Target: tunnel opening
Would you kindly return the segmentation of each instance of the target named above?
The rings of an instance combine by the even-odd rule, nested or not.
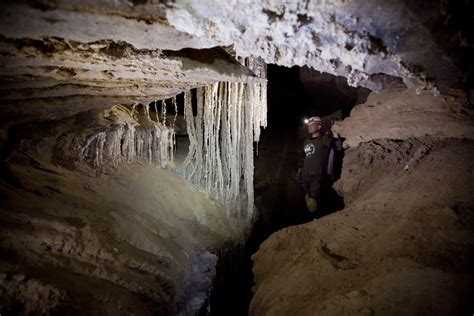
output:
[[[258,215],[247,240],[243,243],[230,242],[215,251],[219,259],[216,268],[216,278],[208,301],[200,311],[200,315],[247,315],[252,295],[253,277],[251,256],[257,251],[261,243],[274,232],[283,228],[304,223],[330,214],[344,208],[344,201],[331,186],[340,177],[344,152],[336,154],[334,178],[324,180],[324,186],[321,193],[321,202],[316,213],[310,213],[307,209],[300,180],[296,177],[298,166],[303,159],[303,141],[308,136],[304,118],[317,115],[323,118],[324,126],[324,133],[331,133],[331,127],[334,122],[348,116],[355,105],[365,102],[370,90],[363,88],[355,88],[348,86],[346,79],[318,72],[305,67],[293,67],[289,68],[275,65],[268,65],[268,124],[255,148],[255,203]]]
[[[307,211],[300,179],[296,177],[297,171],[303,160],[303,141],[308,138],[307,126],[304,122],[305,118],[316,116],[322,117],[322,134],[327,135],[333,139],[337,139],[340,135],[334,135],[331,129],[334,123],[347,117],[355,106],[365,102],[370,92],[367,88],[353,88],[348,85],[346,78],[319,72],[307,67],[297,67],[287,68],[269,64],[268,71],[268,128],[264,131],[260,145],[260,151],[255,163],[256,169],[255,185],[256,189],[256,203],[267,231],[272,232],[287,226],[303,223],[329,214],[344,208],[344,202],[332,187],[333,183],[339,179],[342,169],[342,162],[344,155],[344,149],[337,151],[334,157],[334,173],[332,177],[324,177],[322,181],[321,202],[315,215]]]

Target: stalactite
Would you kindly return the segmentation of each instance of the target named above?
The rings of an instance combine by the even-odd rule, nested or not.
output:
[[[253,219],[254,203],[253,180],[254,171],[253,162],[253,142],[259,140],[260,134],[260,128],[266,126],[266,84],[250,84],[226,82],[222,82],[197,89],[197,116],[193,117],[190,92],[185,94],[185,114],[190,142],[190,149],[184,164],[184,173],[188,182],[201,188],[205,194],[218,201],[225,206],[228,216],[234,216],[249,222]],[[264,78],[266,74],[265,64],[261,61],[250,60],[246,64],[259,75]]]
[[[253,218],[254,212],[253,171],[254,142],[258,142],[260,135],[260,128],[266,126],[266,84],[250,84],[234,82],[222,82],[196,89],[197,113],[193,115],[191,92],[184,92],[184,109],[190,143],[189,152],[183,165],[184,174],[187,181],[224,206],[228,217],[239,218],[248,224]],[[114,165],[131,162],[138,157],[152,164],[163,167],[172,166],[174,157],[175,137],[174,130],[178,111],[176,97],[169,100],[175,111],[174,118],[167,123],[166,112],[166,100],[161,100],[161,112],[159,117],[157,102],[152,103],[155,116],[153,120],[149,107],[135,104],[131,107],[115,106],[108,115],[121,119],[104,131],[97,132],[88,137],[84,145],[80,146],[80,160],[89,162],[92,166],[99,166],[109,162]],[[261,77],[267,76],[264,62],[246,59],[244,64]]]
[[[96,167],[103,165],[107,162],[116,165],[123,163],[129,163],[138,158],[144,159],[148,163],[162,167],[169,167],[173,165],[174,140],[174,131],[161,123],[153,121],[150,115],[149,106],[141,106],[142,111],[137,110],[137,103],[131,109],[125,106],[114,106],[105,116],[105,118],[113,118],[114,123],[105,130],[91,135],[82,146],[79,146],[79,160],[87,162]]]
[[[172,130],[175,131],[177,115],[178,115],[178,108],[176,96],[173,96],[172,99],[172,104],[174,108],[175,113],[173,119],[173,121],[171,127]],[[173,145],[175,148],[176,144],[176,135],[177,134],[173,133]]]
[[[166,100],[162,100],[161,103],[162,101],[162,119],[163,123],[162,123],[165,127],[166,125]]]

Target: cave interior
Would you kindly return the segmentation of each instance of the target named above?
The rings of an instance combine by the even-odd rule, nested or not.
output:
[[[156,0],[144,1],[34,0],[0,3],[0,315],[341,315],[408,314],[471,315],[474,311],[474,71],[474,3],[454,0],[286,1]],[[317,212],[308,211],[299,171],[304,159],[303,145],[308,138],[308,117],[321,117],[321,131],[333,144],[334,173],[322,177]]]

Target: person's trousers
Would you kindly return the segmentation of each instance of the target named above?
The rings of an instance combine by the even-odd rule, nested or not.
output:
[[[302,179],[302,183],[303,189],[307,195],[317,200],[319,198],[321,186],[321,177],[319,176],[303,175]]]

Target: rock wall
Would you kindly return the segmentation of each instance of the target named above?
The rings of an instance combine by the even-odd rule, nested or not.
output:
[[[0,313],[54,313],[83,314],[86,307],[88,313],[107,314],[195,314],[206,305],[214,277],[217,258],[213,253],[226,241],[242,239],[249,224],[236,223],[230,213],[190,187],[174,164],[174,126],[163,126],[147,107],[150,102],[167,99],[181,92],[219,82],[263,83],[267,82],[224,50],[178,31],[169,25],[165,18],[166,4],[122,1],[21,1],[0,4],[0,128],[1,215]],[[246,153],[252,166],[252,138]],[[253,193],[249,193],[249,211],[253,211]],[[253,177],[249,176],[246,185],[253,190]],[[251,114],[243,117],[252,123]]]
[[[92,313],[103,314],[122,314],[131,312],[139,314],[194,314],[205,305],[214,278],[217,258],[213,253],[226,241],[234,240],[244,233],[236,230],[237,225],[225,216],[225,211],[196,190],[188,187],[183,178],[172,166],[172,161],[162,164],[166,156],[159,157],[159,148],[145,146],[152,135],[154,123],[144,119],[142,109],[137,108],[134,114],[119,107],[105,112],[89,111],[64,119],[46,123],[28,123],[9,130],[9,144],[2,148],[1,182],[0,233],[0,312],[10,314],[38,313],[51,314],[57,313],[76,314]],[[123,150],[110,155],[108,148],[112,143],[107,133],[116,133],[127,123],[118,146]],[[88,141],[102,134],[108,142],[103,148],[97,143]],[[125,137],[127,130],[135,132],[129,138]],[[83,158],[80,154],[85,147],[88,153]],[[134,147],[133,156],[127,151],[130,146]],[[149,160],[158,156],[160,161]]]
[[[474,143],[471,133],[458,133],[472,128],[472,118],[457,111],[442,111],[436,104],[449,108],[467,109],[459,99],[451,97],[437,98],[431,95],[415,95],[409,90],[397,89],[370,96],[367,103],[354,108],[353,115],[337,125],[350,146],[345,153],[342,177],[335,185],[344,197],[346,205],[343,210],[305,224],[282,229],[265,241],[253,257],[255,282],[253,299],[250,308],[251,315],[271,315],[294,314],[302,315],[367,314],[417,314],[432,313],[449,314],[468,313],[473,310],[472,301],[474,242],[474,192],[471,183],[474,170]],[[411,130],[411,137],[388,127],[395,121],[402,120],[408,123],[407,117],[420,124],[402,125]],[[425,124],[424,119],[430,120],[441,124]],[[441,122],[446,122],[452,129],[444,129]],[[388,121],[376,119],[380,115],[386,117]],[[409,108],[409,103],[423,108]],[[401,101],[405,106],[395,107]]]

